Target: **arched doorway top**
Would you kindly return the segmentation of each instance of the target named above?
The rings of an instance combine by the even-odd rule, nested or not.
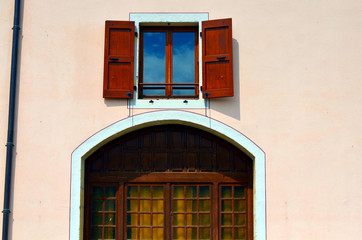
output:
[[[186,125],[201,129],[218,136],[236,146],[252,158],[254,163],[254,239],[266,239],[265,206],[265,155],[261,148],[240,132],[229,126],[221,122],[202,115],[189,112],[172,110],[172,111],[165,110],[146,113],[133,116],[119,121],[99,131],[89,138],[76,148],[72,154],[71,177],[70,236],[70,240],[76,240],[83,239],[82,235],[83,225],[83,217],[84,160],[103,145],[127,133],[149,126],[169,124],[175,124]]]

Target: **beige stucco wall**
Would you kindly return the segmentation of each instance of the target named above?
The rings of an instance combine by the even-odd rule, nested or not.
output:
[[[87,138],[104,127],[128,116],[125,100],[103,100],[102,95],[104,28],[104,20],[128,20],[130,12],[208,12],[210,19],[233,18],[235,97],[211,100],[211,117],[235,128],[257,143],[266,152],[267,239],[360,239],[362,235],[362,158],[362,123],[362,31],[362,2],[357,0],[283,1],[237,1],[185,0],[181,1],[147,0],[122,1],[110,0],[65,1],[41,0],[23,2],[23,16],[20,47],[20,78],[17,114],[12,211],[10,219],[12,239],[67,239],[69,234],[70,170],[71,152]],[[4,146],[6,142],[13,8],[13,3],[9,1],[0,1],[0,143]],[[4,186],[5,146],[0,161],[0,187]],[[134,109],[135,114],[151,110]],[[204,109],[190,111],[203,114]]]

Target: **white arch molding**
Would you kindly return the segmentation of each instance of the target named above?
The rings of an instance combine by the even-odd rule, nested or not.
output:
[[[176,124],[192,126],[209,132],[218,136],[233,144],[247,154],[253,159],[254,177],[253,183],[254,191],[253,201],[254,227],[254,239],[259,240],[266,240],[266,234],[265,181],[265,153],[253,142],[244,135],[236,130],[216,120],[197,114],[185,111],[165,110],[146,113],[127,118],[119,121],[101,130],[89,138],[76,148],[72,154],[71,173],[70,225],[70,240],[83,240],[84,180],[84,173],[85,159],[98,149],[112,140],[132,131],[142,128],[150,126],[168,124]]]

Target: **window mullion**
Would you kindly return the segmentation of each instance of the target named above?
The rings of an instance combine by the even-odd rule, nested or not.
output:
[[[172,32],[171,30],[167,30],[166,33],[166,83],[172,83]],[[172,94],[172,85],[167,85],[165,86],[166,92],[166,96],[171,96]]]

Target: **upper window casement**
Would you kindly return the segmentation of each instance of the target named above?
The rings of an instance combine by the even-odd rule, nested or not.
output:
[[[233,64],[232,41],[232,19],[227,19],[202,21],[191,24],[160,24],[140,24],[136,32],[135,21],[106,21],[105,38],[104,79],[103,98],[168,99],[186,98],[193,99],[224,97],[233,96]]]

